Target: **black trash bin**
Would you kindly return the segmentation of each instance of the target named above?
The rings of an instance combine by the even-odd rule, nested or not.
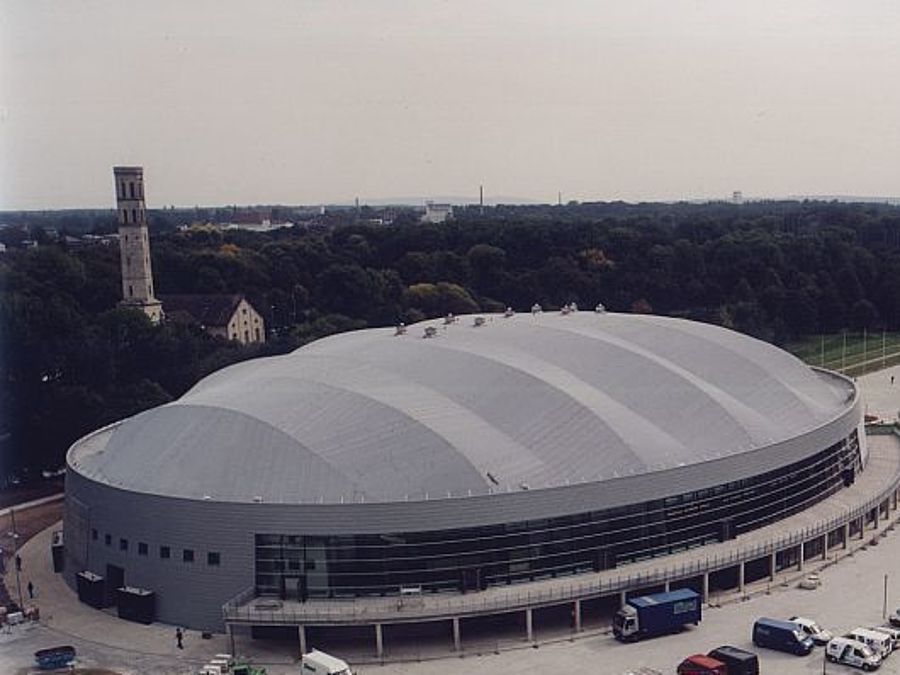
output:
[[[150,625],[155,619],[155,593],[150,590],[131,587],[121,587],[116,590],[118,615],[122,619]]]
[[[105,578],[89,571],[83,571],[76,574],[77,584],[77,591],[79,600],[91,606],[99,609],[105,607]]]

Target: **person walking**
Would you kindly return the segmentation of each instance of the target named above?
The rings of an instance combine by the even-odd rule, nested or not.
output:
[[[177,627],[175,635],[178,649],[183,649],[183,633],[180,627]]]
[[[31,580],[29,580],[27,586],[27,590],[29,595],[29,599],[34,599],[34,586]]]

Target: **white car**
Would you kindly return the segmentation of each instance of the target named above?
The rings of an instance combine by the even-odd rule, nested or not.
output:
[[[803,617],[795,616],[788,619],[800,626],[804,634],[810,637],[816,645],[826,645],[834,636],[828,631],[820,627],[814,620]]]
[[[866,671],[877,669],[881,664],[881,657],[864,644],[851,639],[838,637],[830,640],[826,646],[826,656],[827,660],[861,668]]]

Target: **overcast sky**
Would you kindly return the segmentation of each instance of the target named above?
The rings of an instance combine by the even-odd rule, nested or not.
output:
[[[749,196],[804,194],[900,195],[900,4],[894,0],[839,1],[829,0],[588,0],[581,2],[455,0],[175,1],[0,0],[0,210],[112,205],[112,165],[137,164],[146,168],[148,206],[249,203],[320,203],[381,198],[442,195],[477,196],[481,182],[487,194],[554,202],[560,189],[565,200],[626,200],[724,197],[739,189]]]

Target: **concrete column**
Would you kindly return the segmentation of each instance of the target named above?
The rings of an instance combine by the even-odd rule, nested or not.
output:
[[[709,603],[709,573],[704,573],[702,577],[702,601],[705,605]]]
[[[876,507],[874,515],[874,528],[876,531],[879,527],[880,513],[881,509],[881,505],[880,504]]]
[[[745,589],[745,563],[741,562],[738,566],[738,585],[740,594],[743,596]]]
[[[847,549],[849,545],[850,531],[850,523],[848,522],[843,525],[843,549]]]
[[[308,652],[306,634],[304,625],[299,625],[298,630],[299,644],[301,656]],[[232,646],[232,654],[234,654],[234,650]]]
[[[668,593],[671,589],[670,588],[670,581],[668,580],[667,579],[664,583],[664,592]]]
[[[235,653],[234,626],[228,623],[227,628],[230,645],[230,654],[234,655]]]
[[[823,535],[822,542],[823,546],[822,547],[822,560],[826,560],[828,552],[828,534]]]
[[[620,603],[619,601],[620,608],[625,606],[627,598],[626,593],[624,590],[619,592],[619,597]]]
[[[804,562],[804,543],[801,543],[798,548],[798,564],[797,571],[803,571]]]
[[[574,620],[575,633],[580,633],[582,630],[582,624],[581,601],[576,599],[573,604]]]
[[[859,519],[859,539],[861,540],[865,538],[865,531],[864,533],[866,519],[866,515],[864,513]]]
[[[376,623],[375,626],[376,648],[376,653],[378,658],[381,659],[384,653],[383,644],[383,639],[382,626],[380,623]]]
[[[525,611],[527,640],[530,642],[533,642],[533,614],[531,608],[527,608]]]
[[[454,651],[460,652],[461,648],[461,640],[460,625],[460,621],[458,617],[454,617],[452,620],[452,624],[454,647]]]

